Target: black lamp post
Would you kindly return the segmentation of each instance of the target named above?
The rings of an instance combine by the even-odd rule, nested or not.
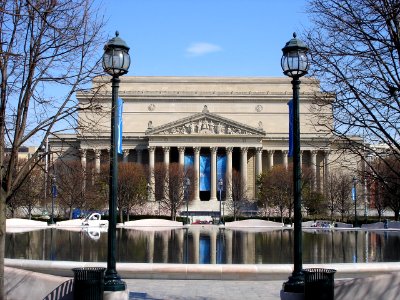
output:
[[[307,73],[309,64],[307,56],[308,47],[300,40],[296,38],[295,32],[292,39],[288,42],[282,50],[283,54],[281,61],[282,70],[285,75],[292,78],[293,94],[293,158],[294,206],[294,270],[288,281],[284,283],[284,291],[294,293],[304,293],[304,275],[302,271],[302,234],[301,195],[301,173],[300,150],[300,123],[299,104],[300,78]]]
[[[118,92],[120,80],[119,76],[126,74],[130,65],[129,47],[120,37],[117,31],[116,36],[108,41],[104,48],[103,63],[103,68],[105,72],[112,76],[112,95],[111,118],[111,134],[110,157],[109,193],[109,213],[108,244],[107,267],[104,279],[104,291],[123,291],[127,288],[125,282],[121,280],[116,270],[115,248],[116,246],[116,209],[117,191],[118,169],[118,154],[117,150],[118,130],[118,125],[119,118],[116,112],[118,111]]]
[[[356,187],[357,183],[357,179],[354,175],[353,180],[353,186],[352,195],[354,203],[354,219],[355,221],[354,225],[356,228],[358,220],[357,219],[357,192]]]
[[[223,180],[221,177],[218,181],[218,188],[220,197],[219,202],[219,220],[218,224],[223,224],[222,219],[222,208],[221,210],[222,202],[222,194],[223,184]]]
[[[184,188],[186,204],[186,214],[187,224],[191,223],[190,222],[189,219],[188,210],[189,194],[190,180],[187,176],[185,179],[184,186]]]
[[[51,215],[51,219],[50,224],[54,224],[54,201],[57,196],[57,190],[56,181],[56,177],[54,176],[52,176],[51,181],[51,194],[52,198]]]

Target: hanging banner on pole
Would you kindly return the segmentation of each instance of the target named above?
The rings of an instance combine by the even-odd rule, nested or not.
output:
[[[122,98],[118,98],[117,103],[117,119],[118,133],[117,146],[117,150],[118,154],[123,154],[122,144],[123,130],[122,122],[123,102]]]
[[[293,141],[293,99],[287,103],[289,107],[289,148],[288,157],[293,157],[293,146],[294,148]]]
[[[226,165],[226,155],[218,155],[217,158],[217,184],[219,181],[221,177],[222,179],[224,184],[223,185],[223,190],[225,190],[225,183]]]

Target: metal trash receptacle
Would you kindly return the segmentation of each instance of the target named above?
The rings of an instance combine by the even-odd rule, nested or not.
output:
[[[313,268],[303,270],[304,276],[304,281],[305,285],[304,288],[304,292],[305,300],[334,300],[334,275],[337,271],[333,269]]]
[[[73,292],[74,300],[103,300],[104,286],[104,275],[106,268],[98,267],[88,267],[84,268],[75,268],[71,270],[74,272],[74,279]]]

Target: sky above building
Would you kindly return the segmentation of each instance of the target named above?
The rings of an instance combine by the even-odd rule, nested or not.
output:
[[[306,0],[118,0],[98,0],[108,22],[104,30],[112,38],[117,29],[130,48],[131,66],[128,75],[133,76],[266,76],[283,76],[280,65],[281,49],[292,36],[293,32],[301,33],[303,27],[307,25]]]

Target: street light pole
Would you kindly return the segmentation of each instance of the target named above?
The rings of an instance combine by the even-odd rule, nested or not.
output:
[[[355,221],[354,226],[356,227],[358,222],[357,213],[357,192],[356,187],[357,183],[357,179],[354,175],[353,180],[353,186],[352,195],[354,203],[354,219]]]
[[[104,291],[111,291],[113,292],[126,290],[126,284],[121,279],[116,270],[116,260],[115,256],[116,240],[116,209],[117,193],[118,171],[118,151],[117,147],[118,139],[118,124],[119,118],[117,114],[118,108],[118,92],[120,80],[119,76],[126,74],[130,65],[129,48],[123,40],[119,37],[119,33],[116,31],[116,37],[112,38],[104,47],[105,51],[103,57],[103,69],[111,76],[112,90],[111,117],[111,133],[109,183],[109,213],[108,244],[107,267],[104,279]]]
[[[284,291],[292,293],[304,293],[304,275],[302,271],[302,234],[301,195],[301,172],[300,149],[300,120],[299,103],[300,77],[304,76],[307,72],[309,63],[306,53],[309,49],[303,42],[296,38],[295,32],[292,39],[282,48],[283,54],[281,61],[281,66],[285,75],[292,78],[293,96],[293,144],[293,181],[294,221],[294,269],[288,281],[284,283]]]
[[[50,224],[54,224],[54,200],[57,194],[56,182],[56,178],[54,175],[51,179],[51,195],[52,199],[51,214],[51,219]]]
[[[185,195],[184,194],[186,201],[186,216],[187,224],[191,223],[190,222],[189,219],[188,210],[189,194],[190,180],[187,176],[185,179],[184,185],[184,189]]]
[[[222,192],[223,184],[223,180],[221,177],[218,181],[219,195],[220,195],[219,204],[219,220],[218,224],[223,224],[222,219],[222,211],[221,207],[222,203]]]

